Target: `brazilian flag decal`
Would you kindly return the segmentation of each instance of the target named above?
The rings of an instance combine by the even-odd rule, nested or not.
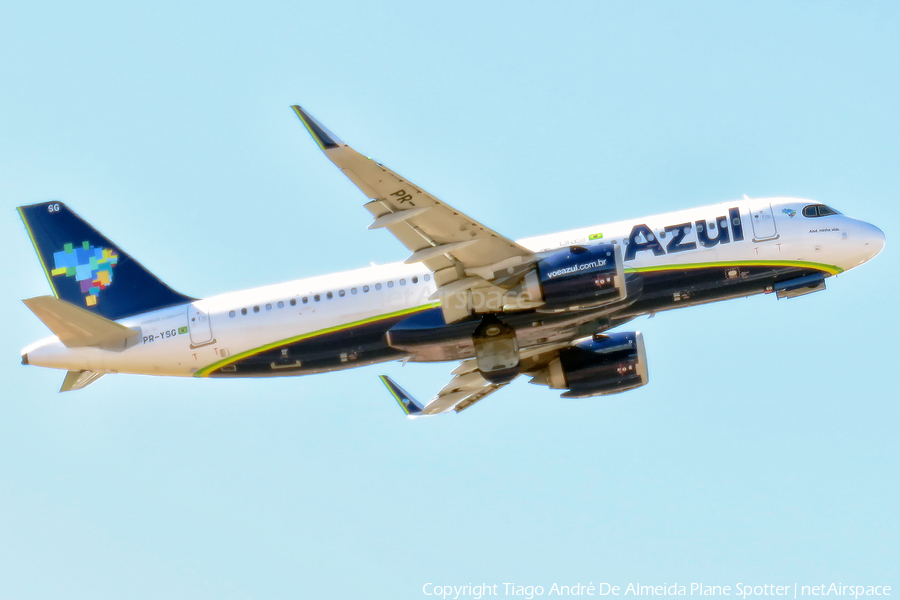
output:
[[[594,233],[589,235],[589,240],[596,240],[604,238],[602,233]]]
[[[188,333],[188,327],[184,326],[178,328],[178,334],[183,334]]]

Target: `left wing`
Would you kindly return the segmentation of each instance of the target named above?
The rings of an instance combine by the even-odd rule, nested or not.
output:
[[[468,317],[473,307],[472,292],[478,290],[499,302],[506,290],[516,284],[535,258],[532,252],[443,202],[379,163],[358,153],[339,139],[297,104],[292,108],[326,156],[371,200],[364,206],[376,217],[369,229],[386,228],[412,252],[406,263],[421,262],[433,271],[438,290],[432,299],[440,299],[446,323],[450,323]]]
[[[493,384],[483,379],[479,372],[475,370],[457,375],[426,404],[420,403],[388,376],[384,375],[379,377],[409,417],[415,417],[439,414],[454,411],[459,413],[507,384]]]
[[[509,383],[497,384],[489,382],[482,377],[474,359],[468,359],[461,362],[459,366],[450,373],[454,376],[427,404],[422,404],[389,377],[385,375],[379,377],[407,415],[411,418],[445,413],[453,411],[461,412]],[[523,374],[532,375],[550,363],[558,354],[560,349],[566,347],[570,343],[557,343],[521,350],[520,357]]]

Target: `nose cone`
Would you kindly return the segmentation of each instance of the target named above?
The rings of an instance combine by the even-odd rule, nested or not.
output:
[[[867,260],[872,258],[878,254],[884,248],[885,242],[885,236],[882,230],[875,226],[869,223],[863,223],[862,232],[862,241],[866,250]]]

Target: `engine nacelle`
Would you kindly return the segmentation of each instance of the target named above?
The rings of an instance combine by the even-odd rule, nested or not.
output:
[[[560,351],[559,356],[533,378],[532,383],[548,385],[552,389],[569,389],[561,397],[568,398],[580,398],[624,392],[644,385],[649,381],[644,341],[641,332],[623,332],[621,333],[599,334]]]
[[[624,300],[627,294],[621,247],[614,244],[600,244],[592,246],[571,246],[538,261],[536,268],[527,274],[521,287],[512,293],[517,299],[526,298],[529,305],[541,311],[561,311],[591,308]]]

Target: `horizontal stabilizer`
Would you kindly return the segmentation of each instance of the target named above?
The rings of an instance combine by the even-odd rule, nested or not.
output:
[[[77,347],[94,346],[113,351],[123,351],[139,341],[140,331],[129,328],[52,296],[41,296],[23,300],[26,305],[58,338],[67,347]]]
[[[86,371],[68,371],[59,392],[63,392],[81,389],[92,383],[104,375],[102,372]]]

